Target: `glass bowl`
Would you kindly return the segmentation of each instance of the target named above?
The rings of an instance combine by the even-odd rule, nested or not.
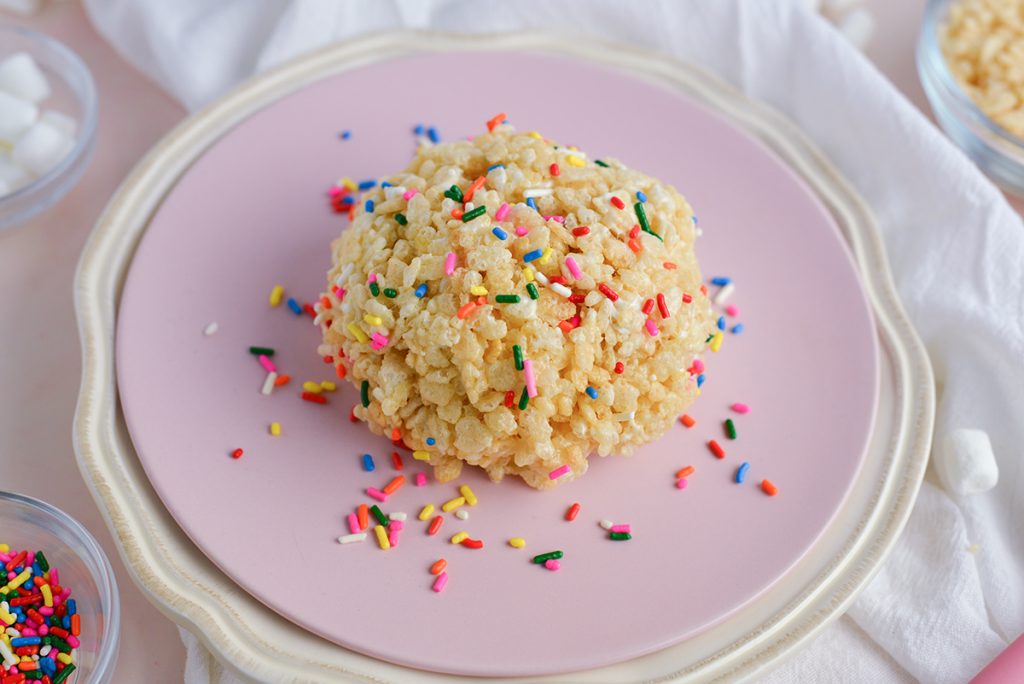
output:
[[[96,541],[82,525],[60,510],[42,501],[20,494],[0,492],[0,543],[8,544],[12,550],[43,551],[51,567],[58,568],[60,585],[71,588],[81,620],[80,644],[76,653],[76,668],[65,684],[102,684],[111,681],[119,646],[120,622],[120,602],[114,574],[104,553]]]
[[[0,230],[13,227],[35,216],[60,200],[78,180],[91,159],[95,141],[97,117],[97,93],[91,73],[79,57],[63,44],[41,33],[18,27],[0,26],[0,60],[13,53],[26,52],[33,57],[50,82],[52,93],[42,105],[42,109],[54,109],[74,118],[78,124],[73,148],[56,166],[24,187],[0,198]]]
[[[946,19],[950,5],[957,0],[929,0],[925,10],[916,53],[917,66],[920,79],[938,122],[948,135],[977,165],[987,176],[1003,189],[1024,198],[1024,140],[1008,132],[985,115],[958,85],[942,53],[938,38],[938,28]]]

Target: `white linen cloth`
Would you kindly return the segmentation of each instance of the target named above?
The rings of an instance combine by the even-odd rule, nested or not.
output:
[[[339,2],[328,0],[224,0],[84,0],[95,26],[126,56],[194,110],[252,74],[330,42],[396,27],[485,32],[538,28],[635,44],[695,63],[784,112],[810,136],[860,192],[877,215],[901,298],[930,354],[938,382],[937,438],[960,426],[988,431],[1001,469],[1001,482],[991,492],[960,499],[939,488],[930,472],[907,527],[890,557],[847,614],[763,680],[769,682],[800,681],[885,682],[918,680],[931,683],[967,681],[1024,630],[1024,366],[1024,226],[996,188],[865,59],[828,24],[796,0],[685,0],[681,1],[549,0],[374,0]],[[188,682],[232,682],[189,633],[182,632],[189,659],[186,677]]]

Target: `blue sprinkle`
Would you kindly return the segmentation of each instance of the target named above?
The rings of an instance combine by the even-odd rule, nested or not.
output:
[[[374,202],[371,200],[367,200],[364,206],[366,213],[373,213],[374,209]]]
[[[492,233],[498,238],[502,240],[507,240],[508,236],[507,232],[503,230],[499,227],[495,226],[492,230]]]
[[[350,130],[345,130],[340,133],[341,140],[347,140],[351,138],[352,134]]]
[[[731,332],[734,334],[738,334],[742,333],[744,329],[744,325],[742,324],[737,324],[732,327]]]
[[[592,387],[588,386],[585,391],[588,396],[592,399],[598,399],[598,394],[597,390]]]
[[[746,474],[750,467],[750,464],[747,462],[743,462],[739,467],[736,472],[735,477],[735,482],[739,484],[743,483],[745,479]]]
[[[371,189],[377,185],[377,181],[372,179],[361,181],[358,185],[358,189],[361,191],[365,191]]]
[[[427,293],[428,285],[424,283],[419,285],[416,289],[414,293],[417,298],[423,298]]]
[[[487,168],[487,172],[500,168],[505,168],[504,164],[499,163],[491,166]]]
[[[723,331],[727,328],[726,327],[725,317],[721,315],[717,321],[717,325],[718,329]]]
[[[355,201],[353,197],[350,195],[343,198],[340,205],[347,207],[353,205]]]
[[[375,471],[375,464],[372,455],[367,453],[362,455],[362,464],[365,471],[370,472]]]
[[[77,604],[75,599],[68,599],[65,604],[67,608],[67,615],[73,615],[77,613]]]
[[[706,375],[702,373],[698,375],[696,380],[697,384],[698,389],[699,388],[704,384],[706,377]]]
[[[436,444],[436,440],[432,437],[428,437],[426,440],[426,444],[429,446],[433,446]]]
[[[698,219],[697,215],[693,215],[693,222],[695,226],[698,224]]]
[[[437,143],[441,140],[437,130],[433,125],[427,129],[427,135],[429,140],[433,143]]]
[[[301,316],[303,313],[303,309],[295,299],[290,297],[287,301],[287,305],[291,310],[294,314]]]
[[[541,257],[544,252],[540,249],[536,249],[524,255],[523,260],[526,264]]]
[[[70,616],[64,615],[61,620],[61,626],[66,630],[70,630]]]
[[[648,199],[647,195],[643,192],[641,191],[637,191],[636,194],[637,199],[642,203],[647,203]]]
[[[415,126],[413,130],[415,135],[423,135],[425,132],[425,126],[421,123]]]
[[[41,637],[35,636],[30,637],[12,638],[10,644],[12,648],[18,648],[24,646],[31,646],[38,645],[42,643]]]
[[[731,278],[725,277],[715,277],[710,280],[712,285],[717,286],[725,286],[731,283]]]
[[[386,181],[381,181],[381,188],[393,187],[391,183]]]
[[[531,197],[526,200],[526,204],[532,209],[535,211],[538,211],[535,199]]]

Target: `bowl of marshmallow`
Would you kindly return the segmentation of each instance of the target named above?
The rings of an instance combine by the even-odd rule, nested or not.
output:
[[[21,224],[54,204],[66,194],[77,181],[90,161],[95,139],[97,115],[96,88],[91,74],[80,58],[64,45],[45,35],[19,27],[0,26],[0,230]]]

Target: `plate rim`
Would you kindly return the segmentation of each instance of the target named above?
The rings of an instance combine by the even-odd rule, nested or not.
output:
[[[897,418],[896,431],[887,441],[884,478],[876,484],[869,507],[839,554],[806,589],[758,629],[742,634],[698,661],[642,673],[635,670],[645,659],[634,660],[632,674],[653,680],[709,681],[742,679],[770,667],[841,614],[881,565],[909,517],[927,463],[935,408],[934,386],[928,356],[898,301],[880,235],[871,212],[841,174],[792,122],[764,103],[746,97],[734,87],[695,66],[667,56],[615,43],[566,44],[561,37],[545,33],[461,35],[429,31],[390,31],[323,48],[248,81],[175,127],[138,163],[113,196],[83,250],[75,280],[74,298],[83,358],[82,380],[74,424],[75,458],[132,577],[156,606],[176,623],[188,626],[221,661],[245,677],[268,681],[295,681],[300,674],[317,680],[382,682],[402,680],[438,681],[447,676],[412,670],[356,653],[315,636],[272,613],[275,638],[244,623],[269,610],[228,579],[187,538],[162,505],[142,471],[125,426],[116,388],[115,330],[121,289],[136,247],[167,192],[198,155],[242,119],[310,83],[373,62],[409,54],[472,51],[526,52],[570,57],[632,75],[680,92],[717,112],[772,149],[809,186],[832,213],[849,248],[876,321],[881,354],[890,360]],[[297,672],[291,651],[279,648],[283,642],[302,646],[307,665]],[[588,681],[606,681],[623,663],[587,671]]]

